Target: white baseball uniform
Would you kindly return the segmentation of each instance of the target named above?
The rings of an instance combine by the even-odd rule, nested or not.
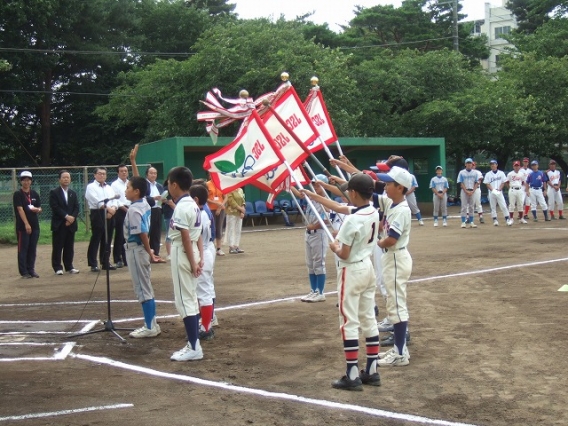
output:
[[[481,201],[481,183],[483,180],[483,176],[482,172],[476,169],[474,169],[477,174],[477,178],[478,186],[474,193],[474,212],[477,213],[482,213],[483,209]]]
[[[438,194],[444,194],[442,199],[437,194],[433,194],[433,214],[434,218],[437,218],[441,207],[441,215],[445,218],[447,215],[447,193],[443,192],[449,188],[449,184],[447,178],[443,176],[438,177],[437,175],[431,179],[430,184],[430,188]]]
[[[560,186],[561,182],[560,172],[557,170],[548,170],[546,173],[549,180],[547,188],[548,202],[548,209],[552,214],[556,208],[561,211],[563,210],[563,202],[561,190]]]
[[[389,320],[392,324],[396,324],[400,322],[408,321],[409,315],[406,300],[406,287],[412,271],[412,257],[407,249],[411,227],[411,212],[406,200],[394,205],[390,199],[385,212],[383,228],[383,238],[390,236],[397,238],[396,245],[384,250],[383,259],[383,273],[387,295],[386,307]]]
[[[462,184],[468,190],[472,190],[477,188],[478,184],[478,171],[474,169],[468,170],[464,169],[459,172],[457,182],[458,184]],[[470,222],[474,223],[473,222],[473,216],[475,200],[475,193],[471,195],[466,194],[463,187],[460,194],[461,206],[461,213],[462,222],[464,222],[467,214],[469,213],[470,217]]]
[[[504,214],[505,220],[509,221],[510,215],[502,191],[503,185],[507,182],[507,178],[503,171],[499,170],[492,171],[492,170],[486,173],[483,183],[487,185],[488,189],[488,193],[491,211],[491,215],[494,220],[497,218],[496,205],[498,204],[501,211]]]
[[[174,292],[174,297],[176,309],[182,318],[199,314],[199,309],[196,289],[197,285],[197,279],[193,275],[190,263],[182,242],[181,229],[188,230],[192,246],[195,262],[199,263],[201,259],[198,247],[198,241],[201,236],[202,229],[201,222],[201,215],[199,207],[191,197],[188,195],[178,199],[170,224],[171,229],[170,236],[172,241],[171,256],[171,269]]]
[[[526,191],[526,184],[527,178],[530,173],[532,173],[532,170],[528,168],[525,168],[521,167],[520,172],[524,174],[525,188]],[[528,197],[525,190],[524,192],[523,199],[524,199],[524,203],[526,206],[530,206],[531,204],[529,195]]]
[[[516,211],[523,213],[523,209],[525,196],[525,187],[526,173],[520,168],[518,172],[512,171],[508,173],[507,178],[509,185],[509,190],[508,194],[509,202],[509,212],[512,213]]]
[[[200,305],[205,306],[212,305],[215,296],[214,289],[213,272],[216,255],[216,248],[211,233],[211,220],[208,213],[203,209],[201,212],[202,234],[203,244],[203,264],[202,273],[197,279],[197,297]]]
[[[407,192],[406,197],[407,202],[412,214],[416,214],[421,212],[417,204],[416,196],[414,190],[412,193],[408,194]],[[412,187],[417,188],[418,188],[418,184],[416,179],[414,175],[411,175],[413,180],[412,181]]]

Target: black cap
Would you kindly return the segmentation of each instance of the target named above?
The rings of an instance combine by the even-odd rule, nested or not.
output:
[[[391,168],[395,166],[408,170],[409,168],[408,162],[403,158],[401,156],[400,158],[396,158],[391,160],[389,160],[385,163]]]
[[[357,192],[364,198],[371,198],[375,188],[374,181],[371,177],[364,173],[355,173],[348,182],[341,185],[341,189],[344,193],[347,190],[353,190]]]

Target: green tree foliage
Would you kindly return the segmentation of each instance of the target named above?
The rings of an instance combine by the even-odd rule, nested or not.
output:
[[[97,111],[107,120],[118,120],[119,125],[133,127],[143,140],[147,141],[174,136],[192,136],[204,134],[204,124],[196,122],[196,114],[200,109],[199,102],[207,91],[214,87],[220,88],[226,96],[233,97],[245,87],[254,98],[278,87],[280,73],[287,70],[300,96],[305,96],[309,89],[310,77],[318,75],[329,108],[332,112],[337,130],[343,134],[358,134],[356,124],[358,119],[357,110],[354,106],[359,93],[354,81],[348,78],[349,58],[337,51],[321,47],[303,37],[300,23],[281,20],[274,23],[262,19],[242,21],[216,26],[205,32],[202,37],[194,46],[195,55],[183,62],[170,61],[160,61],[148,67],[123,74],[121,86],[115,91],[115,95],[127,95],[131,97],[113,96],[108,104]],[[234,129],[228,129],[225,134],[234,134]]]
[[[568,11],[568,1],[564,0],[508,0],[506,6],[513,14],[517,21],[518,26],[517,31],[521,33],[530,34],[534,32],[541,26],[554,16],[560,17]]]
[[[542,59],[550,56],[560,58],[568,54],[568,19],[564,18],[554,18],[545,23],[530,34],[516,32],[507,36],[508,40],[515,45],[514,55],[522,55],[526,53],[533,53],[537,59]]]

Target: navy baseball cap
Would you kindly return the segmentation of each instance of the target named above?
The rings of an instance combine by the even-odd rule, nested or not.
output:
[[[493,159],[491,159],[490,162],[490,164],[498,164],[497,160]]]
[[[533,160],[531,163],[531,167],[533,165],[538,165],[539,164],[537,160]]]
[[[393,166],[388,173],[380,173],[376,176],[383,182],[395,182],[403,186],[409,190],[412,186],[413,180],[411,174],[405,169],[401,168],[397,166]]]

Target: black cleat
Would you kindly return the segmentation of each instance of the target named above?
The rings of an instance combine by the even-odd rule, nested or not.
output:
[[[392,332],[389,336],[381,340],[380,341],[380,346],[388,347],[389,346],[394,346],[394,335]],[[406,345],[410,344],[411,337],[409,332],[407,330],[406,337]]]
[[[346,390],[353,391],[361,391],[363,390],[361,378],[357,377],[353,380],[349,379],[345,374],[342,378],[332,383],[332,387],[336,389]]]
[[[360,379],[362,383],[362,384],[372,386],[379,386],[381,385],[381,381],[380,376],[378,372],[377,373],[369,374],[364,371],[366,370],[361,370],[360,375]]]
[[[100,272],[100,268],[98,266],[95,266],[91,267],[91,272]]]
[[[213,328],[209,328],[211,329],[207,332],[203,330],[200,330],[199,335],[199,339],[205,341],[209,341],[213,339],[214,337],[214,333]]]

